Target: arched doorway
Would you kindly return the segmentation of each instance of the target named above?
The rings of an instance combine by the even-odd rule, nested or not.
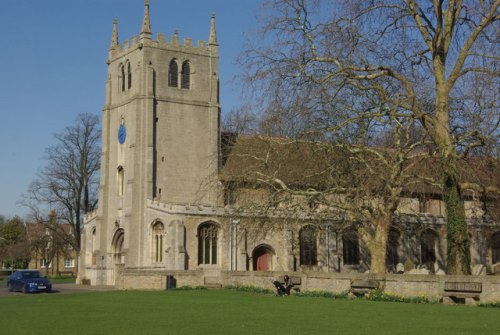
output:
[[[112,274],[111,272],[112,278],[111,277],[112,283],[115,283],[117,276],[117,271],[118,267],[125,263],[125,256],[123,255],[124,229],[120,229],[115,232],[112,242]]]
[[[270,246],[266,245],[260,245],[254,249],[252,254],[253,264],[253,271],[268,271],[273,269],[273,260],[274,250]]]

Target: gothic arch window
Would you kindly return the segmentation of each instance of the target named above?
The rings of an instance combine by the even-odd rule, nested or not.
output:
[[[124,192],[124,170],[122,166],[119,166],[117,169],[117,192],[118,196],[123,196]]]
[[[270,246],[266,245],[261,245],[256,247],[252,253],[253,265],[253,271],[268,271],[273,270],[272,257],[273,259],[274,251]]]
[[[127,89],[130,89],[132,85],[132,77],[131,66],[129,62],[127,65]]]
[[[300,260],[300,265],[317,265],[317,228],[311,225],[308,225],[304,227],[299,231]]]
[[[163,261],[163,255],[164,233],[164,227],[163,223],[159,222],[157,222],[153,225],[152,230],[152,244],[153,242],[152,249],[153,253],[152,254],[153,262],[158,263],[164,262]]]
[[[199,226],[198,231],[198,264],[217,264],[218,260],[218,228],[216,224],[212,222],[207,222]]]
[[[173,87],[178,87],[178,67],[177,62],[174,58],[170,63],[169,65],[168,80],[168,86]]]
[[[400,233],[399,231],[395,229],[391,229],[389,232],[387,244],[386,257],[386,263],[387,267],[392,269],[395,270],[398,263],[399,263],[399,258],[398,251],[399,245]]]
[[[425,265],[429,270],[433,270],[437,257],[436,256],[436,250],[438,238],[437,233],[431,229],[427,229],[421,233],[421,244],[420,242],[421,249],[421,264]]]
[[[181,72],[181,88],[186,89],[190,89],[190,65],[188,61],[184,61],[186,62],[183,62]]]
[[[121,64],[119,70],[120,75],[119,76],[119,82],[120,88],[122,92],[125,91],[125,79],[126,81],[125,74],[125,68],[123,64]]]
[[[492,236],[491,242],[492,254],[492,262],[493,264],[500,263],[500,231],[495,233]]]
[[[342,238],[343,244],[343,259],[344,265],[358,265],[360,261],[360,252],[358,234],[354,231],[349,231],[344,233]]]

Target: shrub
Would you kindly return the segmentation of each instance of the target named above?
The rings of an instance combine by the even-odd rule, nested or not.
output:
[[[477,306],[482,307],[499,308],[500,308],[500,301],[490,301],[492,302],[478,303]]]
[[[302,292],[298,292],[294,295],[301,297],[319,297],[337,299],[345,299],[349,298],[347,292],[338,292],[318,291],[306,291]]]
[[[256,286],[242,285],[228,285],[230,286],[225,286],[224,289],[228,290],[232,290],[244,292],[248,292],[260,294],[272,294],[273,292],[274,291],[265,288],[255,287]]]
[[[425,303],[434,304],[439,302],[439,299],[430,297],[423,295],[408,297],[401,296],[393,293],[383,291],[383,289],[379,288],[372,291],[367,295],[366,294],[365,299],[372,301],[394,302],[411,303]]]

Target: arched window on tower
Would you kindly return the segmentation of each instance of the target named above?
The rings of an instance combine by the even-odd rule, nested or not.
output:
[[[123,65],[121,65],[120,68],[120,76],[121,74],[120,80],[121,92],[125,91],[125,83],[126,79],[125,74],[125,69]]]
[[[182,64],[181,77],[181,88],[186,89],[190,89],[190,65],[188,61],[186,61]]]
[[[317,228],[311,225],[307,225],[300,230],[299,234],[300,256],[300,265],[304,265],[308,266],[317,265]]]
[[[358,236],[355,231],[349,231],[344,233],[342,238],[343,244],[343,257],[344,265],[359,265],[360,259],[360,253]]]
[[[152,258],[153,256],[153,262],[158,263],[164,262],[163,261],[163,245],[164,227],[162,223],[160,222],[156,222],[158,223],[155,223],[152,229],[153,245],[152,249],[153,251]]]
[[[168,86],[173,87],[178,87],[178,67],[177,63],[175,59],[174,59],[170,62],[169,66],[168,79]]]
[[[130,63],[128,63],[127,68],[127,83],[128,87],[126,88],[130,89],[132,85],[132,76],[131,67]]]
[[[208,222],[201,225],[198,229],[198,264],[217,264],[218,235],[218,228],[213,222]]]

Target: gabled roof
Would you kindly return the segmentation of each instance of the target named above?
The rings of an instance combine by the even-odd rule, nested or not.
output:
[[[369,148],[365,151],[363,148],[335,146],[327,143],[299,141],[283,138],[265,138],[257,136],[223,133],[222,138],[222,166],[220,172],[220,179],[224,182],[238,182],[255,183],[260,180],[277,178],[290,185],[301,187],[327,188],[333,185],[355,185],[362,183],[372,188],[375,192],[382,187],[386,179],[383,175],[387,172],[387,168],[377,160],[375,152],[388,159],[394,154],[394,150],[383,148]],[[493,190],[500,191],[500,163],[498,159],[478,157],[470,157],[459,162],[459,172],[462,177],[462,182],[475,184],[481,186],[489,193]],[[415,180],[404,187],[405,193],[441,194],[441,165],[436,157],[412,158],[407,161],[406,172],[407,176],[422,177],[435,182],[432,184]],[[349,159],[353,148],[361,154],[366,156],[367,165]],[[367,173],[367,166],[374,170]],[[471,191],[464,191],[466,195],[471,195]]]

